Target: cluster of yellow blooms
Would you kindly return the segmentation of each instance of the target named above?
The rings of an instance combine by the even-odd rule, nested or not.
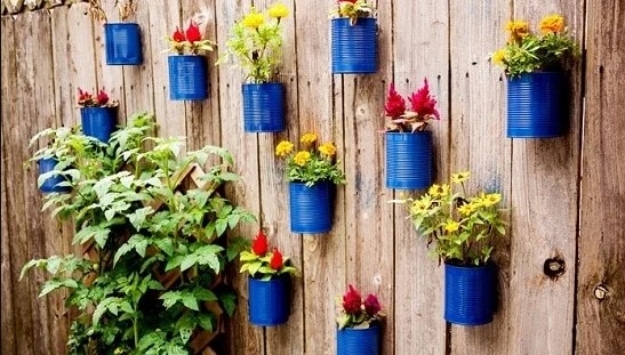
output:
[[[294,149],[294,144],[288,141],[282,141],[276,146],[275,155],[283,158],[292,154]],[[298,151],[293,158],[294,163],[299,166],[303,166],[311,160],[312,155],[310,151],[306,149]],[[321,154],[323,156],[330,159],[336,154],[336,148],[334,144],[328,142],[319,146],[318,150]],[[307,133],[301,136],[300,141],[304,146],[304,148],[308,148],[317,141],[318,138],[316,134],[312,133]]]
[[[265,23],[265,16],[253,9],[250,13],[243,18],[242,22],[244,26],[249,28],[256,29]],[[288,16],[289,12],[287,6],[281,3],[277,3],[268,8],[268,15],[273,18],[277,19],[278,21],[282,18]]]

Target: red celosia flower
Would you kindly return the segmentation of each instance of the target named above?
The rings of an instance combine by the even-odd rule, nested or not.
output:
[[[440,119],[439,113],[436,109],[435,106],[437,102],[430,94],[427,79],[424,79],[424,86],[411,95],[409,99],[412,107],[412,110],[422,117],[433,115],[436,119]]]
[[[97,96],[96,100],[98,105],[103,106],[107,104],[109,100],[109,99],[108,95],[103,91],[105,90],[100,90],[100,91]]]
[[[82,91],[82,89],[80,88],[78,88],[79,95],[78,99],[78,103],[81,105],[88,104],[91,99],[91,95],[90,93],[86,91]]]
[[[189,42],[193,43],[194,42],[202,40],[202,36],[199,29],[199,26],[193,23],[191,23],[187,29],[186,32],[186,38]]]
[[[279,270],[282,268],[283,264],[283,258],[281,252],[276,247],[273,251],[272,256],[270,262],[270,267],[275,270]]]
[[[366,298],[364,302],[365,312],[366,312],[368,316],[372,317],[378,313],[381,309],[381,307],[378,300],[376,296],[372,294],[369,294]]]
[[[353,315],[358,314],[362,311],[361,310],[362,301],[360,293],[355,289],[354,289],[352,285],[349,285],[349,289],[343,297],[343,306],[345,313]]]
[[[261,229],[252,243],[252,250],[256,255],[260,256],[264,256],[268,250],[268,243],[266,235],[264,234],[262,230]]]
[[[172,36],[173,41],[177,42],[181,42],[185,41],[185,35],[183,31],[181,31],[177,26],[175,31]]]
[[[391,83],[387,99],[385,106],[386,115],[394,119],[398,118],[405,113],[406,109],[405,100],[397,92],[394,87],[394,83]]]

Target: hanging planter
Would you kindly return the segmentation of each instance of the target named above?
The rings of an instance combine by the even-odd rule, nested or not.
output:
[[[337,355],[379,355],[380,331],[380,327],[377,325],[372,325],[367,329],[345,328],[337,330]]]
[[[143,60],[140,29],[138,24],[134,23],[113,23],[109,24],[104,24],[105,40],[105,47],[106,61],[107,65],[138,65],[142,64]]]
[[[386,187],[394,189],[423,189],[430,186],[432,182],[432,134],[430,131],[412,132],[385,132],[386,140]]]
[[[42,193],[69,193],[72,187],[59,185],[67,180],[61,175],[54,175],[47,178],[40,184],[39,188]],[[37,161],[39,168],[39,176],[53,171],[58,163],[58,160],[54,158],[42,158]]]
[[[533,73],[526,73],[507,79],[507,136],[511,138],[545,138],[562,136],[567,128],[563,103],[564,91],[566,86],[563,74],[559,72],[535,72]]]
[[[206,56],[197,55],[173,55],[168,57],[169,72],[170,100],[203,100],[208,98],[208,77]]]
[[[284,130],[285,126],[284,111],[284,86],[280,83],[261,83],[259,84],[247,83],[242,85],[244,124],[245,132],[278,132]]]
[[[84,107],[80,109],[82,130],[85,135],[95,138],[104,143],[107,143],[115,129],[116,123],[116,107]]]
[[[359,74],[375,73],[377,70],[377,19],[370,17],[359,18],[354,22],[349,17],[331,18],[331,49],[332,73],[337,74]]]
[[[454,324],[471,326],[487,324],[492,321],[495,308],[495,297],[496,293],[495,284],[496,281],[495,268],[491,263],[484,266],[456,266],[445,263],[445,300],[444,317],[446,321]]]
[[[297,182],[289,182],[289,192],[290,224],[292,233],[306,233],[313,234],[329,232],[332,228],[332,212],[331,183],[327,181],[320,181],[309,187],[305,183]]]
[[[251,277],[248,278],[249,296],[249,319],[251,324],[259,326],[274,326],[286,323],[290,314],[290,280],[287,274],[282,276],[265,281]]]

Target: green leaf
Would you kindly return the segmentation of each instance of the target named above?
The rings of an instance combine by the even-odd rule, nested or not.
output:
[[[254,276],[258,271],[262,265],[263,264],[259,261],[255,262],[253,262],[249,264],[249,274],[252,276]]]
[[[228,226],[228,221],[225,219],[218,219],[215,224],[215,229],[218,236],[219,236],[223,235]]]
[[[169,271],[179,266],[185,258],[186,257],[178,255],[170,259],[169,260],[165,268],[165,271]]]
[[[210,314],[199,314],[197,318],[198,324],[204,329],[210,332],[212,332],[214,328],[213,321],[213,319]]]
[[[229,317],[232,317],[234,313],[236,306],[236,299],[237,299],[236,295],[232,292],[227,291],[222,293],[221,293],[220,297],[219,295],[220,302],[224,310]]]
[[[197,258],[194,254],[183,257],[183,258],[180,264],[180,271],[184,271],[190,268],[197,263]]]
[[[199,311],[198,302],[198,301],[194,296],[193,294],[189,293],[183,293],[182,298],[182,302],[184,306],[190,309],[197,311]]]
[[[218,299],[216,295],[211,291],[207,289],[199,288],[198,288],[193,291],[193,295],[197,300],[204,301],[214,301]]]

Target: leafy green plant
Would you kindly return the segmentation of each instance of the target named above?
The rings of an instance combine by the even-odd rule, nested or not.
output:
[[[240,260],[242,264],[240,271],[242,273],[246,272],[252,277],[257,278],[263,281],[268,281],[281,275],[291,275],[296,276],[299,274],[297,269],[292,266],[288,257],[284,257],[278,248],[274,248],[270,251],[266,235],[261,230],[251,244],[251,249],[242,251],[240,255]]]
[[[45,269],[51,276],[42,286],[40,297],[58,289],[68,289],[66,305],[77,309],[79,314],[71,326],[68,347],[71,354],[189,354],[192,335],[199,330],[213,331],[217,329],[220,314],[214,313],[215,305],[230,316],[234,311],[236,296],[223,281],[224,269],[239,256],[241,245],[234,236],[226,237],[242,222],[255,222],[254,216],[221,196],[220,190],[223,183],[234,181],[239,177],[230,171],[233,164],[232,156],[224,148],[208,146],[196,151],[183,153],[183,141],[176,138],[159,138],[149,135],[156,129],[153,116],[139,113],[131,119],[128,125],[115,132],[107,145],[66,128],[45,130],[34,138],[53,137],[54,143],[37,151],[31,160],[51,155],[58,159],[57,173],[64,174],[72,188],[72,194],[48,194],[43,209],[53,209],[52,214],[63,220],[73,220],[75,227],[73,244],[82,246],[88,256],[65,255],[30,261],[24,267],[20,278],[33,268]],[[212,155],[220,162],[196,179],[198,186],[193,186],[184,178],[190,170],[203,166]]]
[[[336,148],[333,143],[327,142],[315,149],[315,143],[318,137],[312,133],[306,133],[300,137],[300,143],[303,145],[301,150],[294,152],[294,144],[288,141],[281,141],[277,146],[275,150],[276,155],[286,160],[287,164],[287,174],[289,181],[306,183],[307,186],[311,186],[320,181],[329,181],[337,185],[345,182],[345,176],[338,166],[339,162],[333,162],[336,152]]]
[[[246,74],[246,80],[255,83],[264,83],[273,81],[273,77],[282,57],[282,35],[281,20],[287,16],[289,12],[288,8],[282,3],[276,3],[263,13],[254,8],[239,21],[234,24],[230,37],[226,43],[227,53],[218,60],[217,64],[227,62],[230,56],[234,56],[240,66]]]
[[[508,36],[507,45],[493,53],[492,58],[493,63],[504,67],[506,74],[512,77],[525,73],[544,71],[562,70],[569,62],[580,55],[579,46],[569,34],[562,16],[556,14],[544,17],[539,24],[540,35],[531,33],[528,22],[517,20],[508,22],[506,29]]]
[[[330,15],[331,18],[340,17],[346,17],[350,18],[350,22],[353,26],[357,22],[358,18],[369,17],[375,16],[374,11],[370,3],[366,0],[337,0],[335,5],[331,8]]]
[[[500,214],[499,205],[501,201],[501,194],[480,192],[472,196],[466,196],[465,183],[470,177],[470,172],[462,172],[452,175],[453,188],[460,185],[463,193],[456,192],[449,184],[435,184],[430,187],[427,193],[416,199],[397,200],[392,202],[406,203],[409,207],[410,217],[421,237],[426,240],[428,246],[432,247],[431,252],[433,256],[448,263],[460,265],[484,265],[489,261],[493,249],[492,242],[496,235],[505,235],[505,224]]]

